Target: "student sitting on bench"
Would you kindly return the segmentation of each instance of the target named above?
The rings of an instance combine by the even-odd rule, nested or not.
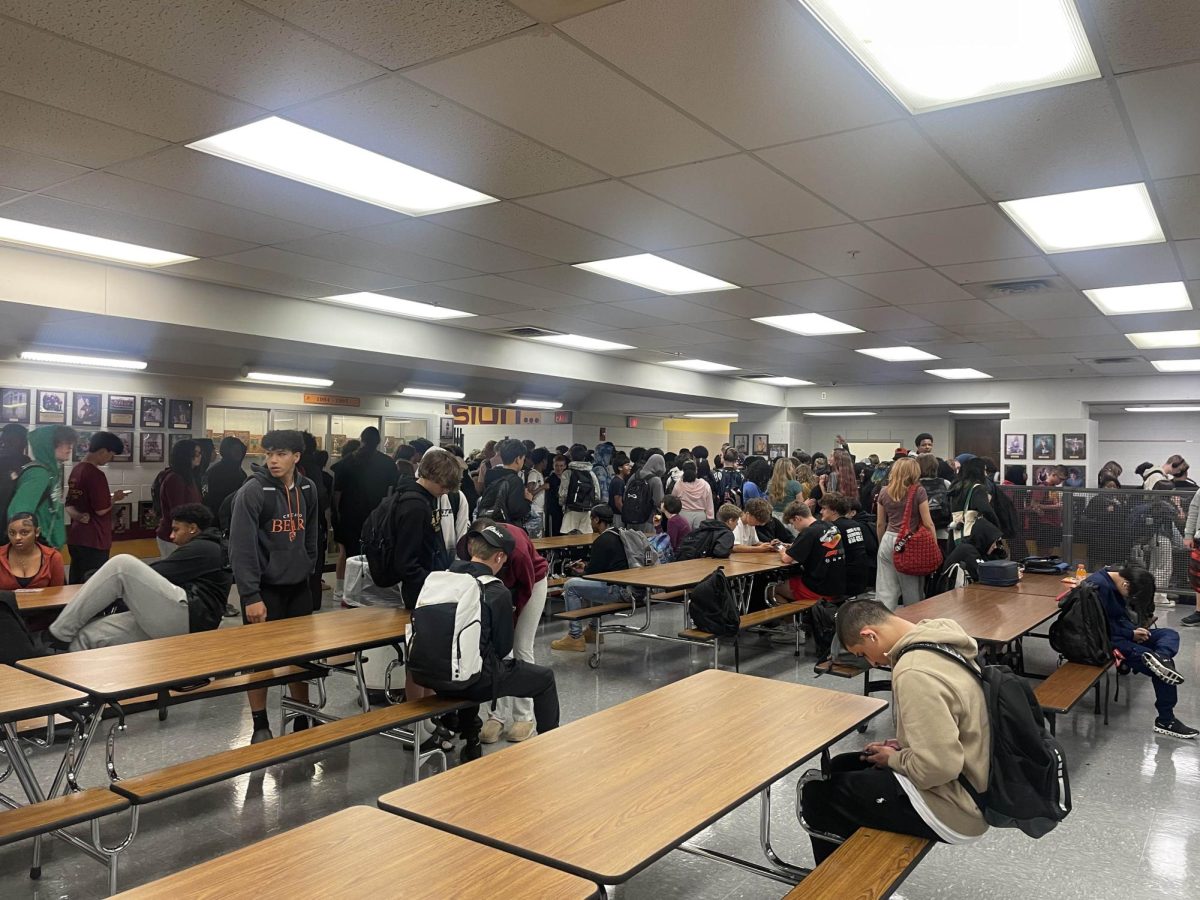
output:
[[[916,625],[893,615],[883,604],[869,599],[844,604],[837,616],[837,637],[849,651],[878,667],[892,665],[892,688],[897,738],[869,744],[861,752],[838,755],[831,760],[827,778],[813,771],[802,777],[799,788],[802,823],[810,834],[816,863],[820,863],[859,827],[869,827],[955,844],[973,842],[989,828],[974,800],[958,779],[963,774],[978,792],[988,787],[990,728],[983,692],[976,677],[957,661],[934,651],[915,650],[900,657],[905,647],[922,641],[948,647],[973,664],[978,646],[957,623],[947,619],[926,620]]]
[[[617,530],[612,528],[614,513],[609,505],[601,504],[590,509],[590,532],[598,535],[591,546],[588,563],[577,562],[570,568],[573,574],[583,576],[628,569],[628,563],[623,543]],[[593,605],[600,605],[617,601],[621,594],[621,587],[582,577],[571,577],[564,583],[563,592],[566,609],[570,611]],[[571,620],[567,635],[551,642],[551,649],[578,652],[586,652],[588,642],[595,642],[601,638],[590,624],[585,632],[580,620]]]
[[[114,557],[99,568],[48,628],[52,637],[72,651],[122,644],[213,629],[219,626],[232,581],[221,536],[213,524],[213,515],[203,504],[193,503],[173,507],[170,535],[177,549],[169,556],[148,564],[125,553]],[[119,599],[129,611],[96,618]]]
[[[734,540],[733,553],[761,552],[777,551],[781,545],[780,539],[761,540],[760,532],[770,522],[775,522],[773,511],[769,502],[760,497],[747,501],[734,529]]]
[[[792,501],[784,511],[784,523],[797,531],[797,537],[790,546],[779,549],[779,559],[785,565],[798,565],[799,572],[776,587],[776,596],[790,601],[832,599],[842,596],[845,591],[845,552],[840,531],[835,523],[815,520],[810,507],[803,501]]]

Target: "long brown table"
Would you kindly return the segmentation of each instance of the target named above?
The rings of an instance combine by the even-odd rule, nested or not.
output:
[[[197,900],[290,900],[307,897],[333,898],[346,896],[377,897],[403,896],[407,900],[487,900],[499,896],[585,900],[599,896],[597,887],[583,879],[453,835],[367,807],[357,805],[118,895],[129,900],[193,898]]]
[[[1016,585],[1006,587],[987,585],[974,585],[992,591],[1042,596],[1056,598],[1070,590],[1073,585],[1063,581],[1063,576],[1058,575],[1038,574],[1025,573]]]
[[[532,539],[531,543],[536,551],[548,551],[568,549],[590,546],[599,535],[592,533],[586,534],[562,535]]]
[[[769,860],[781,865],[770,844],[770,785],[886,709],[884,701],[847,693],[709,669],[448,772],[383,796],[378,803],[383,809],[604,884],[623,882],[757,794],[762,798],[761,838]],[[770,877],[793,881],[805,873],[796,867],[768,869],[736,861]],[[687,848],[713,860],[719,857],[701,848]],[[589,761],[602,767],[589,775]]]
[[[82,585],[63,585],[63,586],[34,589],[20,589],[15,592],[19,611],[25,614],[40,612],[48,612],[59,611],[73,599],[82,587]]]
[[[1058,609],[1056,600],[1052,597],[1013,593],[1008,589],[985,588],[979,585],[970,585],[897,609],[896,616],[915,623],[924,619],[949,618],[960,624],[967,633],[978,641],[1002,645],[1012,643],[1056,614]]]

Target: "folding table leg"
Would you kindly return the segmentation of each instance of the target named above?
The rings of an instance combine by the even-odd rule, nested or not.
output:
[[[760,843],[765,856],[772,865],[782,872],[798,880],[812,873],[810,869],[792,865],[782,860],[778,855],[772,845],[771,838],[771,785],[769,784],[760,791]]]

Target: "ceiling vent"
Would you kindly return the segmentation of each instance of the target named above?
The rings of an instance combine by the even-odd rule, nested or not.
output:
[[[1129,356],[1123,357],[1113,357],[1093,358],[1088,360],[1089,364],[1096,366],[1117,365],[1126,365],[1141,361],[1141,357]]]
[[[552,331],[533,327],[522,326],[514,328],[502,330],[500,333],[523,338],[531,338],[562,334],[561,332]]]
[[[1060,276],[1049,276],[1038,278],[972,283],[961,286],[974,296],[981,299],[1010,298],[1019,298],[1059,292],[1071,292],[1075,289]]]

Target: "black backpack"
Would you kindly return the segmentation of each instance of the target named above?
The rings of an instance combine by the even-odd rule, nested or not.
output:
[[[571,469],[565,501],[565,510],[578,512],[589,511],[596,505],[597,501],[594,481],[590,471],[585,472],[575,469]]]
[[[1012,541],[1016,537],[1018,529],[1018,520],[1015,507],[1007,491],[997,486],[990,496],[992,505],[1002,536],[1007,540]]]
[[[505,523],[509,521],[506,505],[511,486],[509,477],[503,475],[486,488],[479,502],[476,518],[489,518],[496,522]]]
[[[697,527],[688,533],[681,541],[675,556],[676,561],[684,561],[711,557],[716,543],[717,534],[713,529]]]
[[[649,477],[635,476],[627,483],[623,497],[623,504],[621,512],[622,522],[627,525],[642,525],[650,522],[654,512],[652,488]]]
[[[1068,661],[1088,665],[1104,665],[1112,659],[1111,646],[1107,617],[1096,586],[1085,581],[1070,590],[1059,602],[1059,616],[1049,629],[1049,645]]]
[[[923,478],[918,482],[926,490],[931,518],[935,527],[939,529],[948,528],[952,520],[952,514],[948,490],[943,479],[939,478]]]
[[[0,663],[11,664],[21,660],[41,655],[35,646],[24,619],[20,613],[15,594],[10,591],[0,591]]]
[[[745,480],[744,473],[736,469],[729,468],[722,471],[717,493],[721,504],[729,503],[741,507],[743,500],[742,493]]]
[[[931,651],[955,660],[980,680],[991,729],[988,785],[983,793],[977,792],[962,772],[958,781],[972,797],[989,825],[1004,828],[1017,828],[1032,838],[1040,838],[1055,828],[1072,810],[1067,762],[1062,746],[1046,729],[1041,707],[1027,681],[1002,665],[987,665],[978,669],[954,650],[939,644],[920,642],[905,647],[892,661],[893,666],[909,651],[919,649]]]
[[[392,587],[400,582],[404,573],[395,569],[398,538],[395,528],[400,506],[405,501],[414,499],[419,500],[428,512],[428,519],[432,521],[433,513],[423,492],[412,491],[387,496],[371,513],[364,524],[361,534],[362,551],[367,561],[372,580],[377,587]],[[412,536],[406,536],[405,540],[413,540]]]
[[[727,578],[723,568],[719,568],[689,591],[689,614],[695,628],[719,637],[732,637],[737,635],[740,627],[740,616]]]
[[[21,477],[32,468],[39,467],[46,468],[37,462],[30,462],[0,474],[0,518],[7,522],[9,515],[11,503],[18,489]],[[46,489],[37,506],[39,509],[49,498],[53,489],[54,479],[52,478],[48,484]],[[0,547],[8,543],[6,528],[0,538]],[[15,512],[34,512],[37,510],[17,510]]]

